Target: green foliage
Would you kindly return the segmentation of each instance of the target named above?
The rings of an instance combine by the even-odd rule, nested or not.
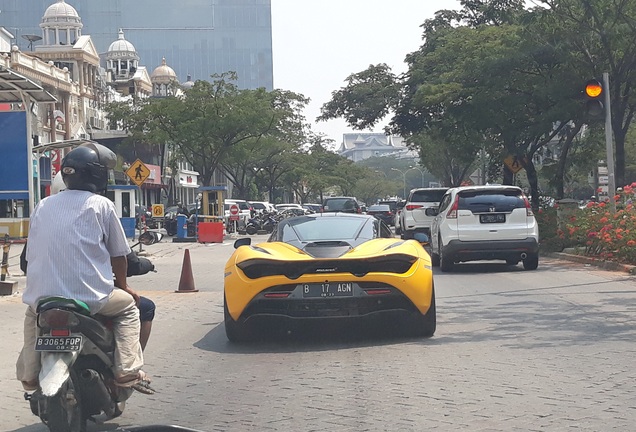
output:
[[[264,89],[240,90],[234,83],[236,77],[233,72],[213,76],[213,82],[198,81],[180,97],[150,98],[132,105],[121,103],[108,107],[110,121],[120,122],[131,135],[131,139],[142,142],[165,143],[169,145],[173,160],[186,160],[200,175],[201,182],[206,186],[212,181],[212,175],[231,148],[243,143],[254,145],[264,142],[267,137],[279,137],[286,133],[297,134],[303,129],[303,117],[299,114],[307,102],[305,97],[290,92],[276,91],[269,92]]]

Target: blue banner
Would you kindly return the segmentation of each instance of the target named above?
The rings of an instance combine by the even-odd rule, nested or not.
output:
[[[29,199],[29,180],[28,169],[31,162],[31,155],[28,154],[27,135],[26,112],[21,111],[17,112],[0,112],[0,199]]]

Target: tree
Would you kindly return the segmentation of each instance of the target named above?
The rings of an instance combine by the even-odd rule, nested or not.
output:
[[[616,171],[616,185],[625,184],[625,143],[627,134],[634,116],[636,104],[636,96],[633,90],[636,84],[636,3],[632,1],[615,0],[534,0],[546,8],[544,15],[549,19],[568,29],[568,37],[561,40],[565,48],[577,53],[578,67],[588,73],[587,78],[600,77],[603,72],[608,72],[611,80],[610,95],[612,103],[612,127],[615,141]],[[585,81],[580,81],[581,86]]]
[[[167,143],[172,151],[173,160],[182,160],[187,162],[197,171],[204,186],[210,186],[214,172],[231,148],[242,143],[257,145],[267,136],[289,129],[291,124],[302,120],[300,113],[307,100],[301,95],[276,90],[269,92],[264,89],[241,90],[233,83],[236,79],[234,72],[213,76],[213,82],[197,81],[191,89],[185,90],[183,95],[178,97],[152,98],[131,106],[125,103],[112,104],[108,109],[111,121],[121,122],[133,140]]]

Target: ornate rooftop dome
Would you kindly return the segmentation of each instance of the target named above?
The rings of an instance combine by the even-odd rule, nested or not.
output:
[[[132,43],[131,43],[124,38],[124,33],[122,29],[120,29],[118,39],[111,44],[108,49],[107,58],[110,59],[132,59],[139,60],[139,57]]]
[[[187,75],[187,81],[181,84],[182,87],[186,89],[189,89],[193,87],[194,85],[195,84],[190,75]]]
[[[167,65],[165,57],[162,60],[162,65],[157,67],[151,74],[151,81],[154,83],[158,83],[167,84],[177,80],[177,76],[173,69],[168,66]]]
[[[61,24],[67,26],[70,24],[74,27],[82,28],[81,19],[76,10],[70,5],[65,2],[65,0],[56,0],[58,1],[47,8],[41,22],[40,27]]]

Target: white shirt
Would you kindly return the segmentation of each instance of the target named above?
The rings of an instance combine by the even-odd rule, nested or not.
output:
[[[26,258],[28,262],[26,288],[22,296],[23,302],[35,309],[40,298],[51,296],[59,296],[83,301],[88,305],[92,314],[98,312],[107,301],[110,294],[114,288],[114,280],[110,257],[126,256],[131,251],[113,202],[107,198],[87,191],[66,190],[44,199],[36,206],[30,220]]]

